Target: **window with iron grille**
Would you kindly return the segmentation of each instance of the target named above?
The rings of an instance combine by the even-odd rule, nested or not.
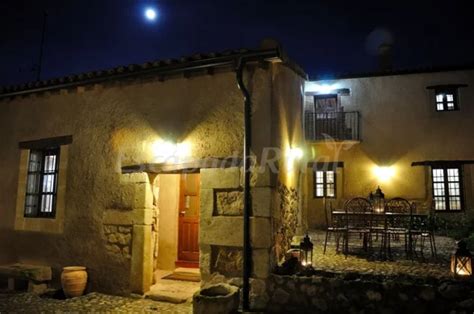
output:
[[[448,88],[444,89],[437,89],[435,94],[436,100],[436,110],[439,111],[450,111],[459,110],[458,105],[457,93],[457,89],[455,88]]]
[[[463,205],[462,167],[448,167],[444,168],[438,167],[436,168],[432,168],[433,196],[434,209],[438,211],[458,211],[462,209]]]
[[[55,148],[41,149],[36,149],[30,150],[28,166],[28,171],[26,191],[25,206],[24,217],[40,217],[55,218],[55,213],[59,164],[59,155],[60,151],[59,146]]]
[[[322,171],[316,170],[318,171],[314,171],[314,198],[321,198],[325,197],[330,198],[336,198],[336,172],[332,170],[326,171]]]

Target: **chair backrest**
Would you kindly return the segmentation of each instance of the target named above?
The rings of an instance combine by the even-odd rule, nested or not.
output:
[[[346,213],[346,228],[366,228],[371,226],[372,215],[373,209],[372,205],[369,200],[364,198],[357,197],[349,200],[344,204],[344,209]],[[358,213],[362,213],[362,215],[358,215]],[[369,212],[369,215],[364,214]],[[356,215],[351,215],[350,213],[354,214]]]
[[[399,213],[404,213],[411,214],[412,210],[412,205],[409,201],[405,199],[400,197],[390,199],[388,202],[385,203],[385,210],[386,212]]]
[[[413,219],[412,214],[414,205],[407,200],[400,197],[396,197],[391,199],[385,203],[385,212],[395,214],[403,214],[401,215],[395,215],[390,217],[390,219],[386,219],[386,227],[391,228],[400,228],[407,229],[412,227],[413,223]]]
[[[344,206],[344,210],[347,212],[372,212],[373,210],[372,204],[371,204],[369,200],[364,198],[358,197],[350,199],[346,202]]]

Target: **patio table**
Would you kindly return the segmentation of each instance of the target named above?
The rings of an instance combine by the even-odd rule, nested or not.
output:
[[[365,216],[370,223],[371,227],[378,227],[378,229],[373,229],[377,232],[383,233],[387,233],[387,221],[390,220],[393,222],[395,222],[408,218],[410,219],[408,231],[408,248],[407,253],[411,255],[413,249],[412,226],[415,221],[419,224],[426,224],[429,217],[429,215],[425,213],[407,213],[385,212],[355,212],[347,211],[340,209],[338,209],[331,212],[333,218],[336,222],[343,223],[348,221],[352,217],[356,217],[363,220]],[[386,245],[385,240],[383,244],[384,253],[385,253]],[[347,226],[349,230],[351,226]],[[366,247],[366,243],[364,243],[364,247]]]

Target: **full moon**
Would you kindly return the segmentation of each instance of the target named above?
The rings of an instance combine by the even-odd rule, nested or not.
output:
[[[151,8],[149,8],[145,10],[145,17],[150,21],[154,21],[156,18],[157,14],[155,10]]]

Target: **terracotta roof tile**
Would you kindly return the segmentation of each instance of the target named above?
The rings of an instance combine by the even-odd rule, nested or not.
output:
[[[56,88],[56,86],[74,83],[81,84],[82,80],[85,84],[90,82],[91,80],[117,76],[129,73],[135,73],[138,75],[143,71],[155,68],[159,71],[160,66],[164,68],[171,66],[177,66],[179,70],[181,64],[183,67],[183,71],[194,62],[206,62],[206,60],[221,57],[230,57],[248,53],[265,51],[256,49],[252,50],[248,49],[234,49],[220,52],[200,53],[196,53],[189,56],[184,56],[178,59],[169,59],[149,61],[139,64],[133,64],[101,70],[97,70],[76,74],[70,74],[62,77],[46,80],[34,82],[29,82],[17,85],[0,87],[0,97],[15,92],[35,92],[35,89],[46,87]],[[299,75],[306,77],[306,74],[296,65],[291,63]]]

